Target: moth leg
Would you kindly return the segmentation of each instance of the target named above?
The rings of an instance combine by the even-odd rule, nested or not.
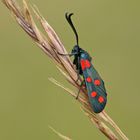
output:
[[[77,54],[78,53],[71,53],[65,54],[58,52],[57,52],[59,55],[64,56],[70,56],[70,57]]]
[[[77,71],[77,78],[75,82],[77,83],[80,78],[79,69]]]
[[[63,54],[58,52],[59,55],[64,56],[70,56],[71,58],[72,54]]]
[[[80,78],[80,58],[78,56],[77,68],[77,80],[74,82],[78,82],[78,81]]]
[[[81,83],[79,90],[77,94],[76,99],[78,99],[80,91],[81,91],[83,84],[84,86],[85,81],[83,80]]]

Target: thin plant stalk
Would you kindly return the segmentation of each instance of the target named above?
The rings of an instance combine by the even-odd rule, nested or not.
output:
[[[54,129],[53,127],[49,126],[50,129],[62,139],[65,140],[73,140],[68,137],[63,135],[59,132]]]

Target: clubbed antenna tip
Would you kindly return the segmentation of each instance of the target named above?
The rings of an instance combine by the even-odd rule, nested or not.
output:
[[[79,41],[77,32],[72,21],[71,16],[75,14],[72,13],[68,14],[69,13],[65,13],[65,17],[68,22],[70,25],[72,29],[73,30],[76,37],[76,41],[77,45],[79,45]]]

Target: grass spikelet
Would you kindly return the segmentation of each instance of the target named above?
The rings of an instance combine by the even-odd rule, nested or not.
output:
[[[32,9],[35,16],[42,26],[42,27],[47,34],[47,36],[46,36],[40,31],[35,23],[31,14],[28,6],[25,0],[23,0],[23,8],[19,7],[17,3],[13,0],[2,0],[2,1],[9,10],[14,17],[19,26],[28,34],[37,45],[38,47],[42,49],[45,54],[55,63],[57,67],[60,71],[66,78],[68,82],[77,88],[76,92],[80,88],[80,84],[81,80],[77,81],[76,83],[77,75],[76,71],[69,57],[67,56],[62,56],[58,54],[58,52],[64,54],[62,53],[67,53],[66,48],[65,50],[64,46],[57,35],[54,30],[40,13],[36,6],[33,6]],[[100,114],[96,114],[93,112],[88,99],[85,89],[82,89],[81,92],[80,96],[77,101],[81,103],[81,108],[86,116],[88,116],[91,121],[108,139],[113,140],[118,140],[120,136],[123,140],[128,140],[128,139],[120,129],[114,122],[107,114],[105,111],[101,112]],[[58,86],[62,88],[73,97],[75,98],[77,93],[74,92],[69,89],[51,77],[49,80]],[[67,140],[71,140],[57,132],[52,128],[51,129],[61,137],[65,138]]]

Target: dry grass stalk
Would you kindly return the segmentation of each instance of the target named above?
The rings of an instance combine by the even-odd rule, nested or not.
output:
[[[38,10],[35,6],[32,8],[35,15],[38,20],[41,24],[43,28],[46,31],[47,35],[46,37],[37,27],[32,17],[28,7],[27,3],[23,0],[23,10],[19,7],[15,1],[11,0],[2,0],[2,1],[7,7],[15,18],[17,22],[23,29],[33,40],[56,64],[61,73],[66,77],[67,81],[78,89],[80,88],[80,84],[81,80],[78,81],[80,82],[74,82],[77,78],[77,74],[75,69],[69,57],[65,56],[65,57],[58,54],[58,52],[64,54],[62,53],[67,53],[67,52],[57,35],[53,29],[48,23],[41,15]],[[85,89],[82,89],[80,96],[77,101],[81,102],[82,109],[86,115],[90,118],[91,122],[96,125],[97,128],[106,136],[111,140],[119,140],[118,135],[119,136],[124,140],[128,140],[128,139],[114,122],[104,111],[99,114],[96,114],[92,111]],[[67,91],[68,93],[74,97],[76,97],[77,92],[78,91],[74,92],[62,85],[54,79],[50,78],[51,81],[55,84]],[[111,126],[112,129],[111,129],[106,125],[111,125],[112,127]],[[115,132],[115,134],[112,130],[114,128]]]
[[[49,127],[50,129],[61,138],[64,140],[72,140],[70,138],[63,135],[50,126]]]

